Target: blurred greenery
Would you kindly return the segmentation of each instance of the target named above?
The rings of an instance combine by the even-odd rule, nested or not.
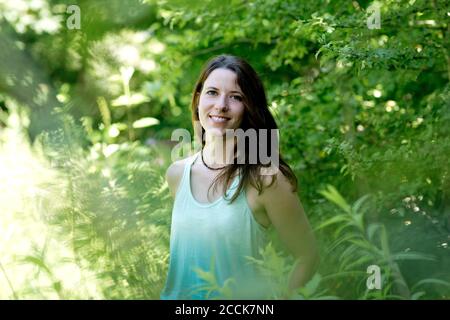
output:
[[[170,136],[176,128],[191,129],[189,105],[193,87],[202,65],[209,57],[226,52],[246,58],[256,69],[266,85],[270,108],[279,123],[282,153],[299,178],[299,194],[319,241],[322,261],[318,272],[308,285],[294,293],[293,299],[450,299],[450,137],[450,48],[449,3],[445,0],[379,0],[381,28],[368,28],[371,1],[232,0],[228,1],[98,0],[92,1],[0,0],[0,299],[158,299],[167,272],[170,218],[172,203],[164,177],[175,143]],[[273,233],[271,244],[262,251],[263,260],[252,260],[265,271],[272,289],[266,297],[278,298],[286,296],[286,277],[294,262]],[[381,267],[382,289],[370,291],[366,285],[368,265]],[[69,28],[67,6],[76,4],[80,9],[80,29]],[[229,291],[205,273],[203,277],[211,280],[208,289],[228,298]]]

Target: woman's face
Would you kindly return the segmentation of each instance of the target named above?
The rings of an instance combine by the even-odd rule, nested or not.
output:
[[[226,129],[235,129],[239,128],[243,118],[244,111],[243,94],[237,83],[237,75],[233,71],[223,68],[219,68],[212,71],[204,83],[199,99],[198,109],[200,122],[205,131],[209,134],[217,136],[222,136],[226,133]]]

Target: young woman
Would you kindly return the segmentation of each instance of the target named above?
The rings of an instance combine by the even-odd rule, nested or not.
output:
[[[237,161],[236,138],[225,133],[231,130],[241,129],[245,132],[252,129],[278,129],[275,121],[269,110],[263,84],[252,67],[243,59],[228,55],[220,55],[208,61],[201,74],[194,89],[191,108],[194,130],[202,142],[202,150],[190,157],[172,163],[165,174],[170,190],[175,199],[172,215],[170,243],[170,263],[165,287],[161,294],[161,299],[206,299],[226,296],[236,298],[264,298],[267,288],[265,281],[248,257],[258,258],[260,250],[267,244],[267,233],[273,227],[280,238],[296,259],[296,265],[289,279],[289,288],[293,290],[305,284],[313,275],[318,263],[318,255],[315,239],[297,194],[297,179],[288,165],[279,156],[278,169],[272,174],[263,173],[267,164],[251,161],[250,146],[245,146],[244,161]],[[269,139],[257,138],[258,151],[263,143],[273,144],[268,133]]]

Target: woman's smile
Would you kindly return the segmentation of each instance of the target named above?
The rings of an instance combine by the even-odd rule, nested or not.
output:
[[[209,117],[212,121],[213,123],[222,124],[228,122],[230,119],[226,117],[213,115],[209,115]]]

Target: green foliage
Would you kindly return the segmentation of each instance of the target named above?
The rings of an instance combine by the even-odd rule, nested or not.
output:
[[[220,284],[216,278],[215,273],[215,263],[214,259],[211,259],[209,270],[207,271],[200,268],[194,267],[193,270],[205,283],[197,288],[193,288],[192,292],[195,294],[202,291],[206,291],[206,295],[205,295],[207,299],[233,299],[233,290],[232,285],[236,284],[235,278],[229,278],[225,280],[223,284]]]
[[[3,198],[0,232],[6,245],[13,246],[6,236],[11,224],[23,226],[22,238],[32,237],[39,251],[28,244],[20,257],[5,253],[0,258],[1,297],[110,298],[158,298],[168,264],[168,244],[171,202],[163,175],[170,162],[171,134],[176,127],[191,129],[189,107],[192,89],[203,62],[215,54],[230,53],[245,57],[256,69],[266,85],[270,107],[281,129],[281,152],[299,178],[300,196],[319,240],[322,260],[318,275],[292,297],[299,299],[342,298],[361,299],[408,298],[412,299],[449,298],[450,170],[449,162],[450,78],[448,3],[438,0],[379,0],[381,29],[367,28],[370,1],[208,1],[196,3],[189,1],[74,1],[81,9],[81,31],[66,28],[66,2],[55,1],[25,2],[20,6],[0,0],[0,107],[0,164],[9,170],[0,171]],[[262,252],[263,259],[252,260],[267,273],[270,298],[282,298],[293,262],[276,242]],[[88,279],[76,291],[58,269],[66,263],[94,282],[97,291],[87,288]],[[382,290],[367,290],[367,265],[380,265],[383,282]],[[39,271],[28,285],[18,280],[19,261]],[[40,233],[46,233],[55,255],[39,255],[45,245]],[[205,274],[211,289],[229,297],[228,286],[221,287]],[[17,134],[18,128],[24,128],[32,140]],[[39,168],[19,174],[18,167]],[[24,162],[10,160],[16,152]],[[26,228],[34,224],[34,232]]]
[[[85,153],[85,158],[74,159],[65,167],[67,183],[67,206],[49,216],[50,223],[61,226],[61,233],[71,235],[72,246],[80,263],[95,271],[102,285],[101,290],[106,298],[128,298],[139,299],[158,298],[166,268],[168,253],[168,225],[170,221],[170,214],[168,190],[161,171],[157,163],[163,159],[155,151],[132,144],[123,144],[111,154],[107,145],[95,144],[91,150]]]
[[[359,199],[351,206],[344,200],[334,187],[328,185],[328,189],[321,192],[326,198],[337,205],[343,212],[325,221],[316,228],[318,229],[334,227],[335,231],[332,235],[335,240],[330,247],[329,253],[334,252],[339,252],[338,261],[339,265],[338,270],[342,272],[356,273],[368,265],[373,264],[377,265],[383,270],[381,274],[386,275],[383,280],[384,286],[392,284],[392,289],[385,291],[381,291],[381,296],[376,293],[374,298],[385,298],[398,296],[404,298],[413,298],[417,292],[411,292],[400,271],[398,262],[405,260],[436,261],[436,258],[431,255],[413,251],[401,252],[393,252],[389,243],[387,231],[385,227],[382,223],[371,223],[367,224],[364,219],[369,210],[373,210],[367,202],[368,197],[365,196]],[[430,279],[424,279],[418,283],[427,283]],[[373,296],[366,291],[363,296],[369,297]],[[354,287],[358,287],[357,280]],[[388,293],[391,291],[395,294],[393,295]],[[335,275],[339,276],[339,272]]]

